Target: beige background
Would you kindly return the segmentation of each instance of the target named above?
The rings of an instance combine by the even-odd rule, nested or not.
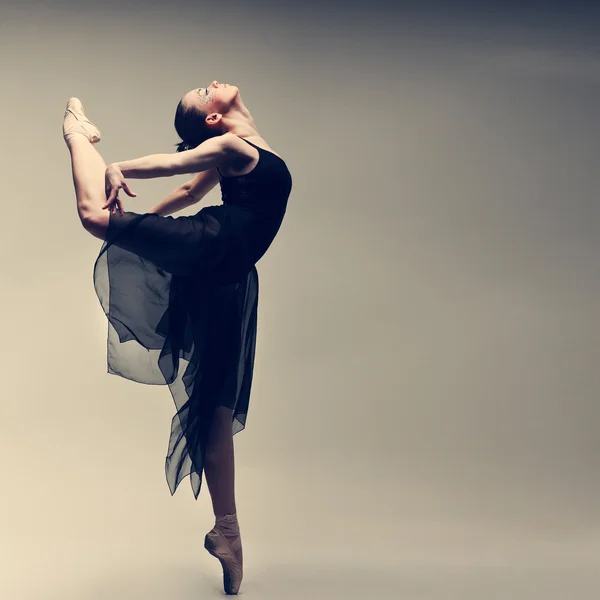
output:
[[[595,597],[600,588],[599,425],[600,278],[598,181],[600,53],[592,41],[592,17],[494,11],[478,14],[391,10],[378,1],[328,7],[228,1],[157,7],[150,3],[2,3],[0,16],[2,196],[2,399],[0,403],[0,597],[10,600],[192,599],[220,597],[220,566],[201,547],[212,520],[206,486],[195,503],[187,479],[172,499],[163,474],[173,405],[167,387],[145,387],[106,374],[106,321],[92,287],[92,267],[101,244],[78,224],[67,153],[60,132],[66,98],[76,94],[104,134],[99,149],[108,162],[171,150],[177,139],[172,125],[176,103],[186,90],[218,80],[238,85],[263,137],[286,159],[295,180],[287,217],[277,240],[259,266],[261,285],[257,363],[247,430],[236,436],[238,508],[245,546],[246,577],[242,590],[245,598],[557,599]],[[184,178],[129,182],[139,198],[125,200],[126,209],[144,212]],[[204,202],[219,203],[217,189]]]

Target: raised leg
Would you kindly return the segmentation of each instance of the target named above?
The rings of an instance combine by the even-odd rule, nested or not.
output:
[[[75,98],[71,98],[67,104],[67,111],[63,125],[63,135],[71,156],[72,171],[77,203],[78,214],[85,229],[98,238],[104,240],[110,217],[108,211],[101,208],[106,202],[104,180],[106,164],[93,145],[92,140],[99,141],[99,132],[85,117],[81,102]]]

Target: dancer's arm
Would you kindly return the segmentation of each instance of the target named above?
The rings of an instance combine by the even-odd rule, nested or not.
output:
[[[108,168],[120,171],[125,178],[145,179],[150,178],[167,177],[175,175],[201,172],[218,166],[233,154],[232,138],[237,137],[232,134],[224,134],[219,136],[208,139],[196,148],[182,152],[166,154],[155,154],[128,161],[112,163]]]
[[[108,166],[105,172],[105,189],[107,200],[102,209],[112,208],[114,202],[122,213],[118,192],[122,188],[131,198],[137,195],[130,190],[125,177],[140,178],[148,178],[165,177],[180,174],[204,172],[222,164],[236,153],[233,139],[237,140],[237,136],[227,133],[207,140],[194,149],[178,153],[152,155],[129,161],[114,163]]]
[[[192,205],[198,202],[218,183],[219,179],[216,169],[211,169],[200,173],[193,179],[181,185],[172,192],[158,204],[149,212],[163,216],[167,216]]]

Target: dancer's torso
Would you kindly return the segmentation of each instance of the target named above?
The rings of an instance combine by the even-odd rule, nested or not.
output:
[[[236,205],[247,209],[262,220],[283,218],[292,185],[291,175],[284,160],[272,151],[262,147],[244,138],[239,138],[257,150],[258,156],[234,166],[229,166],[224,170],[218,168],[223,205]]]
[[[257,150],[259,156],[246,162],[240,161],[238,174],[228,175],[235,172],[231,167],[219,171],[223,205],[201,209],[208,228],[219,232],[218,236],[221,241],[224,257],[219,267],[225,278],[232,274],[245,273],[262,257],[273,241],[282,223],[292,186],[292,178],[284,160],[273,152],[253,143],[248,140],[243,141]]]

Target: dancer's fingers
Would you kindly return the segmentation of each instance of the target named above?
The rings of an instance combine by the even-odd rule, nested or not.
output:
[[[103,210],[107,209],[111,214],[115,214],[115,209],[119,200],[118,196],[115,200],[106,203],[102,208]]]
[[[127,183],[124,181],[122,185],[123,185],[123,190],[131,197],[136,197],[137,195],[137,194],[132,192],[129,187]]]
[[[117,199],[118,195],[119,188],[112,188],[109,193],[107,197],[107,200],[103,208],[107,208],[109,206]]]
[[[118,211],[122,216],[123,212],[123,208],[121,200],[117,197],[110,207],[110,211],[112,215],[116,215]]]

